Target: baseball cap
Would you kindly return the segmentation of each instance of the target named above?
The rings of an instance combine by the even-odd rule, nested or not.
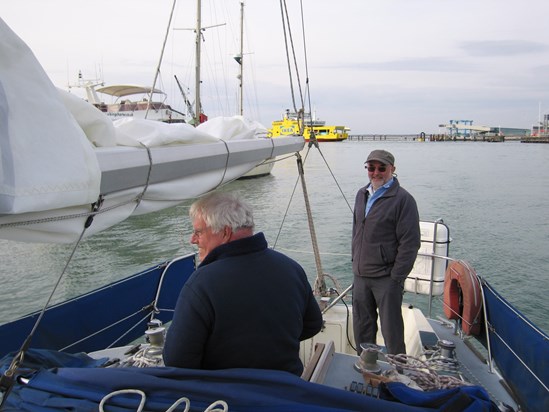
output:
[[[369,155],[365,163],[372,161],[378,161],[382,163],[388,165],[386,164],[394,165],[394,157],[390,152],[383,150],[373,150]]]

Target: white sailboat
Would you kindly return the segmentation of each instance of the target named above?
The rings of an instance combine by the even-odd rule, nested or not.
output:
[[[240,3],[240,53],[235,57],[235,61],[239,64],[239,73],[238,77],[239,83],[239,115],[244,117],[244,60],[244,3],[242,0]],[[275,157],[263,161],[240,178],[250,178],[266,176],[270,174],[274,166],[276,159]],[[267,138],[268,132],[266,128],[263,132],[263,138]]]
[[[224,128],[218,127],[219,118],[215,122],[207,121],[208,118],[204,112],[202,104],[201,90],[202,78],[202,36],[203,30],[221,26],[224,24],[217,24],[206,27],[202,27],[202,4],[201,0],[197,0],[196,25],[194,29],[195,35],[195,98],[194,107],[191,107],[190,114],[192,118],[191,124],[195,125],[197,129],[221,138],[225,132]],[[243,36],[244,18],[244,2],[240,2],[240,52],[235,60],[239,63],[240,69],[238,77],[239,81],[239,102],[238,115],[226,118],[227,122],[237,125],[239,132],[243,131],[242,127],[253,129],[255,138],[268,141],[267,134],[267,128],[257,122],[248,119],[244,117],[243,99],[243,92],[244,40]],[[268,175],[274,166],[276,154],[273,152],[273,157],[259,162],[249,171],[240,178],[258,177]]]

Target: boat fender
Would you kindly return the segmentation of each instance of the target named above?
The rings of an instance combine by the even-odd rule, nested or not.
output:
[[[480,280],[475,271],[467,262],[459,260],[450,263],[445,273],[444,292],[444,310],[445,314],[448,319],[462,319],[461,326],[463,332],[467,335],[479,335],[481,331],[482,296]]]

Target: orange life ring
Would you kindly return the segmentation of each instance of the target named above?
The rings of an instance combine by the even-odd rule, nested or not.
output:
[[[445,314],[448,319],[462,319],[461,327],[463,332],[467,335],[479,335],[481,331],[482,302],[481,283],[474,269],[466,261],[452,261],[449,265],[445,273],[444,292],[444,310]]]

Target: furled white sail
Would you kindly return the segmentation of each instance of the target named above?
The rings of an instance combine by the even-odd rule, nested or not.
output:
[[[0,19],[0,191],[0,238],[27,241],[50,242],[73,242],[83,233],[87,236],[105,229],[133,215],[153,212],[199,196],[243,175],[265,160],[302,149],[305,142],[301,136],[281,139],[258,138],[264,131],[264,127],[239,117],[214,119],[198,128],[185,124],[168,124],[140,119],[119,120],[114,123],[92,105],[66,92],[56,89],[31,51],[17,35]],[[94,219],[89,227],[85,228],[92,214]]]
[[[94,202],[99,195],[100,177],[100,169],[92,147],[85,134],[65,107],[57,91],[29,48],[4,22],[0,20],[0,120],[0,147],[1,157],[0,180],[0,213],[22,213]]]

